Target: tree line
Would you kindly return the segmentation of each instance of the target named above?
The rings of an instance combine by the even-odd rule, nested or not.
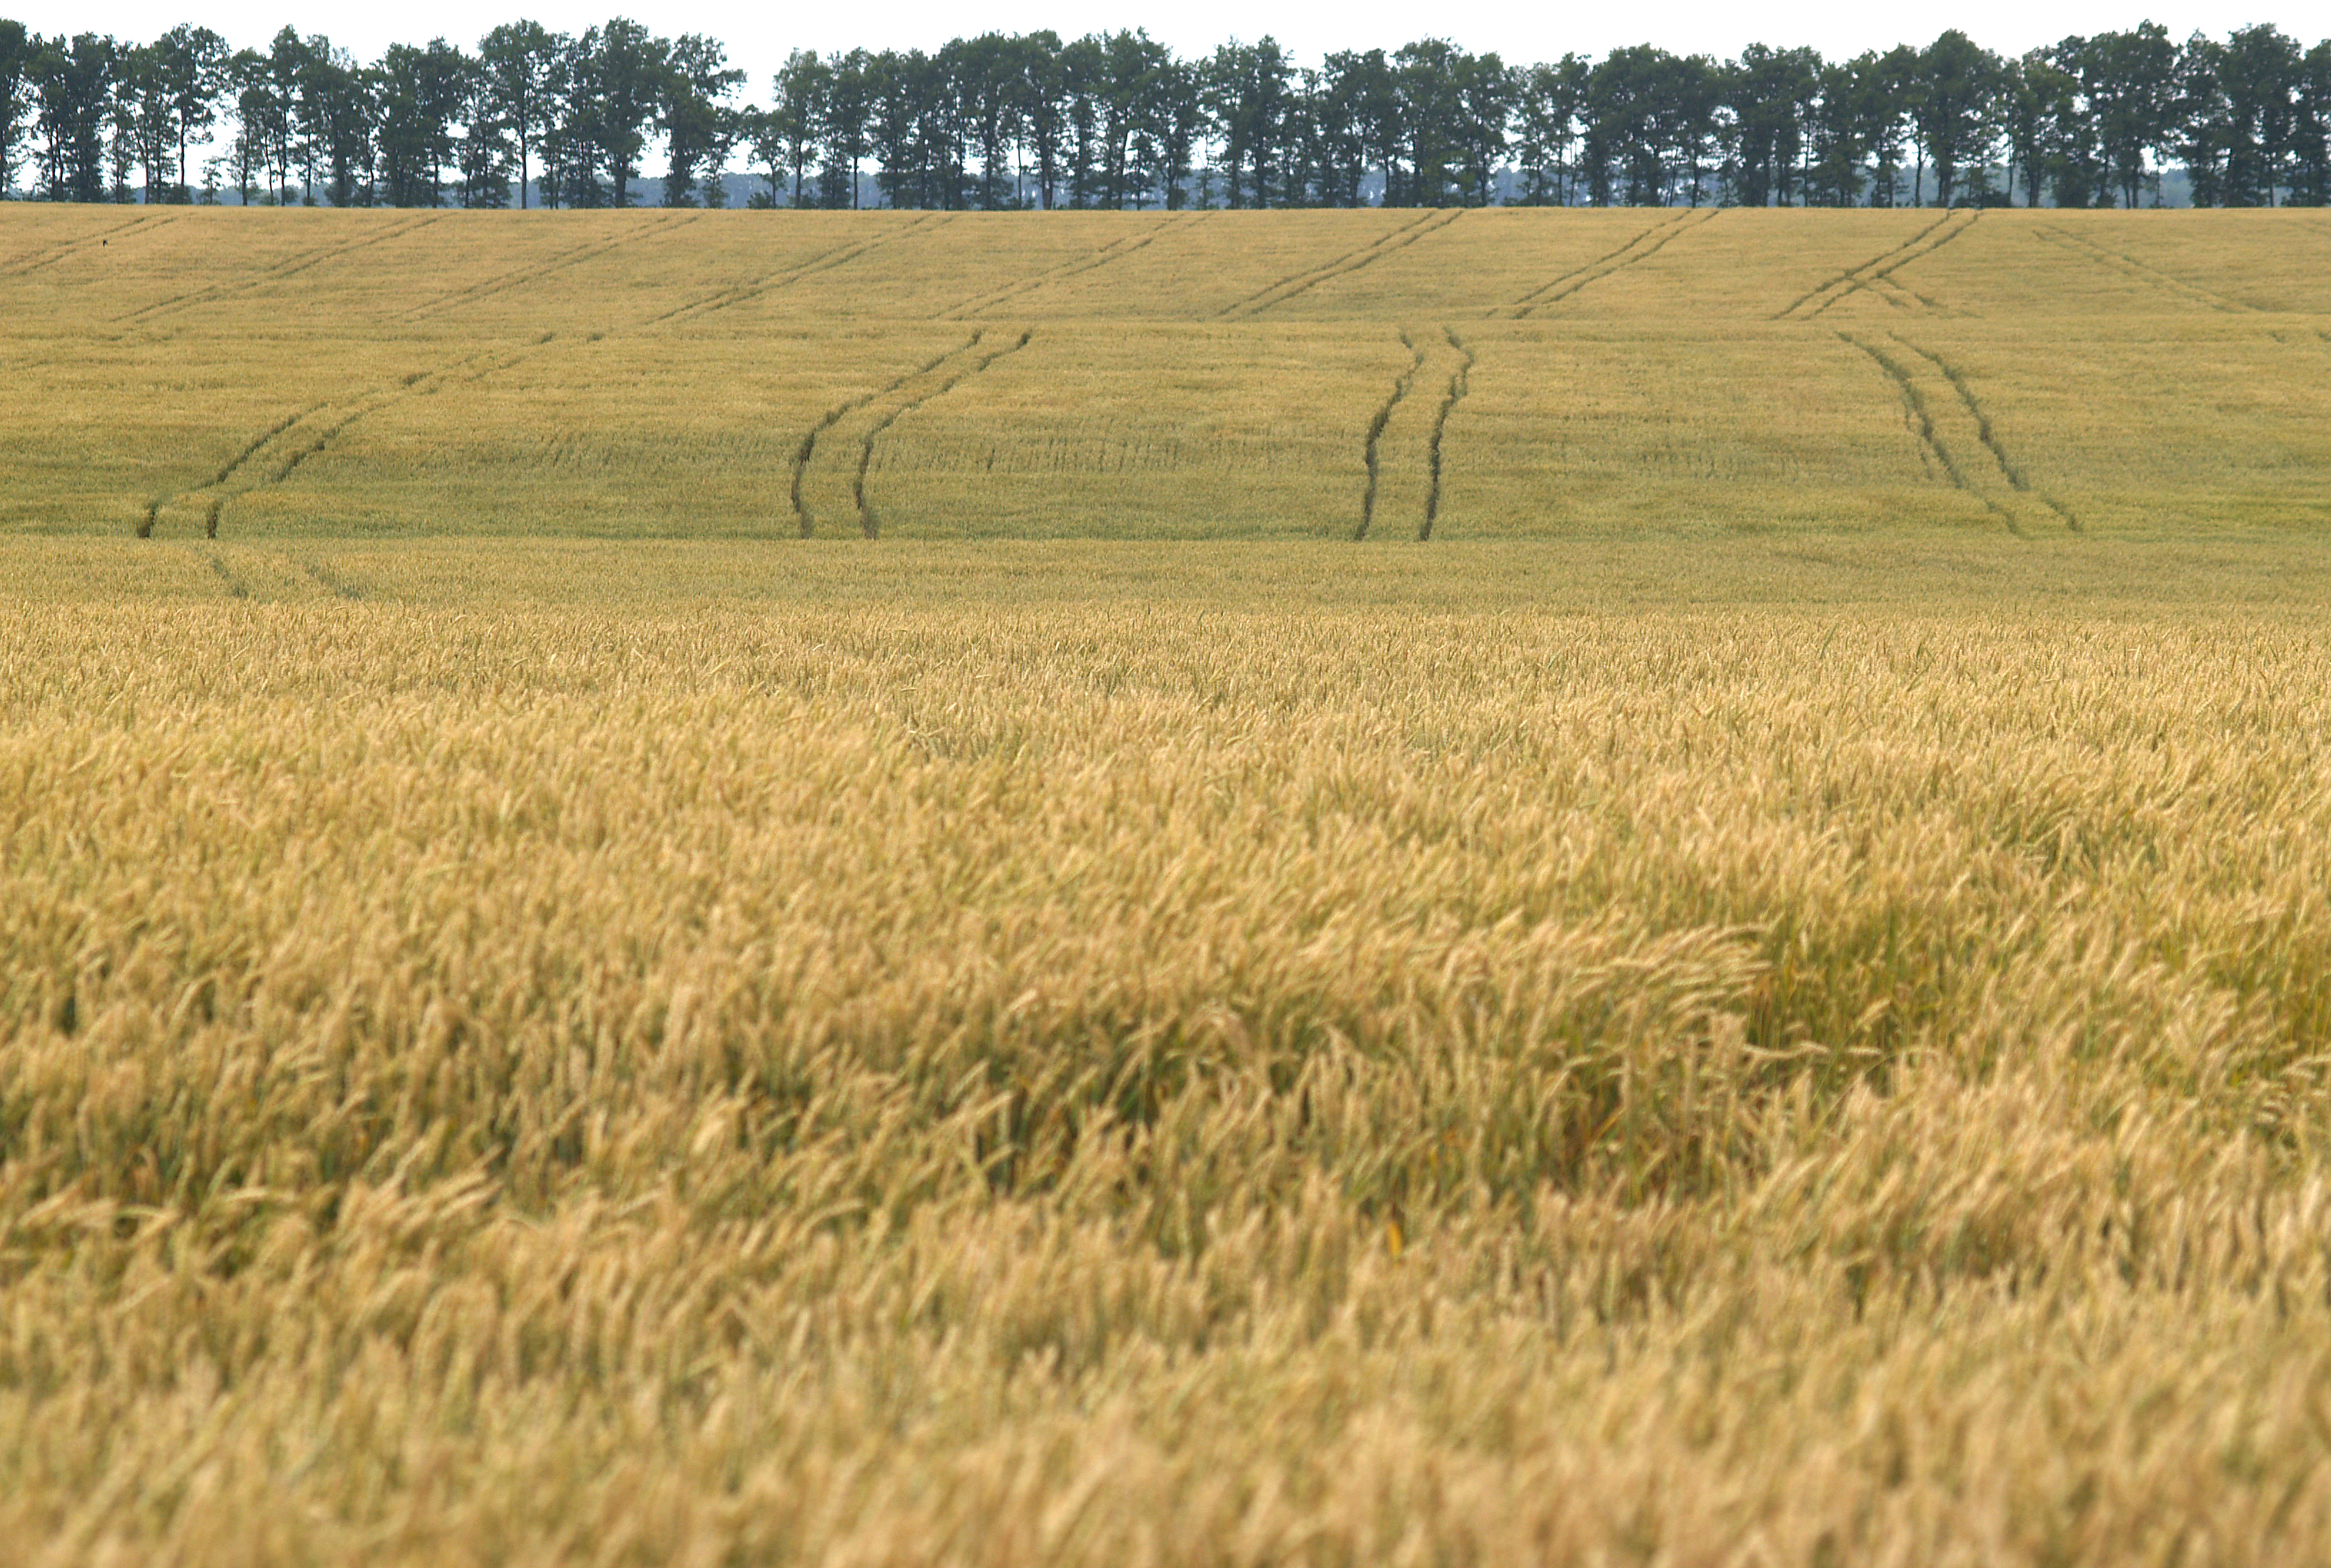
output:
[[[2196,205],[2331,204],[2331,40],[2307,46],[2269,24],[2178,41],[2152,22],[2003,57],[1950,30],[1928,44],[1828,61],[1813,49],[1752,46],[1730,61],[1642,46],[1522,66],[1434,39],[1300,62],[1268,36],[1184,59],[1138,29],[1063,40],[1051,32],[954,39],[935,51],[794,52],[769,81],[766,105],[738,101],[747,76],[708,35],[661,36],[623,17],[569,35],[525,20],[494,27],[470,51],[439,39],[361,63],[326,38],[283,28],[265,49],[233,50],[217,32],[188,23],[142,44],[90,33],[47,38],[0,19],[0,187],[48,200],[257,203],[467,207],[635,205],[650,154],[660,154],[661,204],[723,205],[732,166],[751,172],[753,205],[973,209],[1519,204],[2139,204],[2160,201],[2164,171],[2180,167]]]

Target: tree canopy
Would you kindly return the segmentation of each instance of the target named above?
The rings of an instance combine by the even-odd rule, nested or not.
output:
[[[633,205],[650,178],[666,205],[722,204],[735,159],[747,162],[756,205],[983,209],[1533,204],[2146,204],[2172,169],[2197,204],[2331,204],[2331,41],[2310,46],[2266,24],[2179,42],[2153,22],[2005,57],[1950,29],[1929,43],[1828,61],[1813,49],[1751,45],[1732,61],[1640,46],[1519,65],[1436,38],[1301,62],[1268,35],[1185,60],[1139,29],[1063,40],[1051,32],[953,39],[935,51],[794,52],[766,81],[766,106],[740,99],[748,80],[713,37],[666,38],[619,16],[572,36],[524,19],[491,28],[471,51],[435,38],[362,64],[325,37],[283,29],[263,48],[231,49],[218,33],[188,23],[142,44],[90,33],[49,38],[0,19],[0,188],[49,200],[500,207]]]

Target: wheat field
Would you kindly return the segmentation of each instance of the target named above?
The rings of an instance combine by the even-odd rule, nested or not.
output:
[[[0,552],[0,1565],[1130,1564],[2284,1564],[2331,1554],[2331,538],[2322,528],[2330,242],[2307,214],[1089,214],[1043,223],[886,214],[98,214],[8,208]]]
[[[0,529],[262,537],[569,532],[605,537],[1307,537],[1397,540],[1842,530],[2134,535],[2316,526],[2331,508],[2331,220],[2315,212],[1562,211],[1114,214],[495,213],[73,209],[0,212],[0,423],[11,432]]]

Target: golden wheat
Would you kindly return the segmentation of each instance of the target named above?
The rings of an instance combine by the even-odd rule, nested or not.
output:
[[[350,534],[1031,537],[1493,538],[1916,530],[1932,537],[2279,530],[2321,523],[2331,486],[2331,225],[2315,212],[1544,211],[1137,214],[481,213],[43,210],[26,203],[0,213],[0,529],[258,540]]]
[[[2331,686],[2319,549],[2065,540],[1346,549],[421,542],[195,545],[166,539],[10,544],[0,757],[0,1561],[31,1563],[2293,1563],[2331,1543],[2331,1222],[2323,1050],[2331,1018]]]

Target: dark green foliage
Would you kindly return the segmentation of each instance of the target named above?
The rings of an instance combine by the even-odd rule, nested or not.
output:
[[[2310,47],[2266,24],[2179,43],[2151,21],[2003,59],[1954,29],[1927,43],[1826,62],[1814,49],[1752,44],[1728,62],[1645,45],[1522,66],[1431,37],[1395,49],[1337,52],[1307,69],[1269,34],[1185,61],[1138,28],[1064,40],[1051,32],[954,38],[935,51],[794,52],[773,78],[767,109],[734,101],[747,77],[710,36],[664,37],[623,16],[570,36],[523,19],[491,29],[472,55],[444,41],[392,47],[373,65],[286,27],[264,49],[231,53],[219,34],[187,23],[141,46],[91,33],[47,39],[0,20],[0,184],[53,200],[193,200],[191,149],[224,120],[233,128],[205,175],[252,201],[354,204],[630,206],[652,151],[666,156],[665,205],[725,204],[722,174],[740,147],[763,182],[754,205],[960,209],[1538,204],[2157,204],[2164,170],[2180,166],[2197,205],[2324,204],[2331,200],[2331,41]]]

